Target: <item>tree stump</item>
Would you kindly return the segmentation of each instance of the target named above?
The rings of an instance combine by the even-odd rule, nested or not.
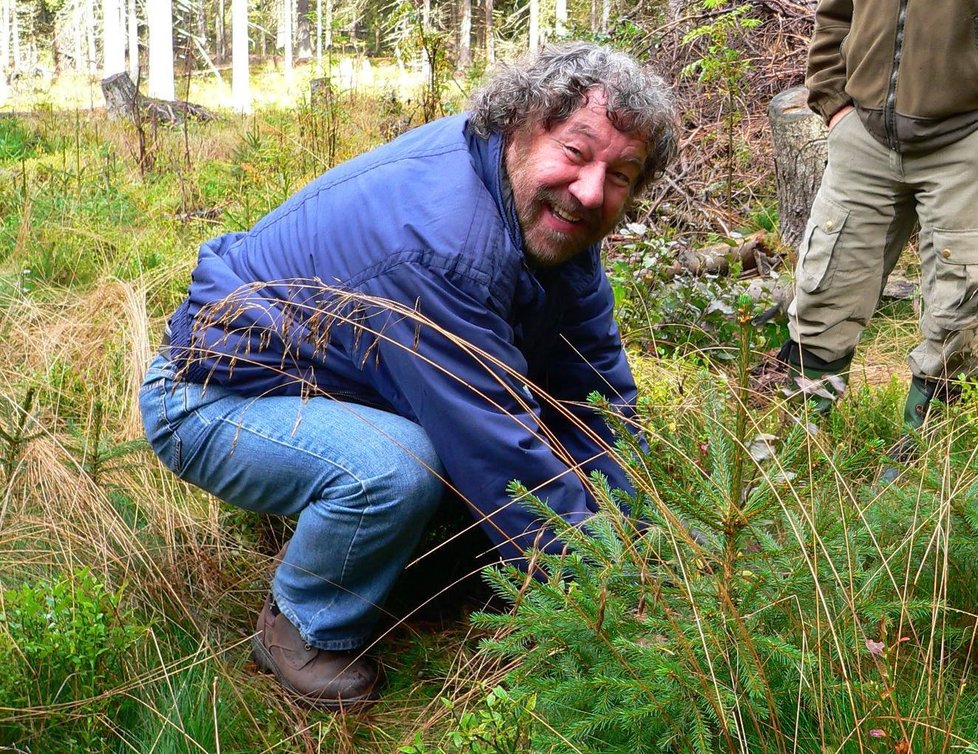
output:
[[[134,119],[139,98],[134,84],[127,73],[121,72],[108,77],[101,81],[101,86],[106,103],[107,114],[110,119],[116,119],[123,118]]]
[[[313,107],[324,109],[328,108],[332,105],[334,96],[330,78],[315,78],[310,81],[310,101]]]
[[[147,97],[138,93],[134,84],[127,73],[122,72],[103,79],[101,85],[106,104],[107,113],[110,119],[126,118],[136,122],[143,118],[165,125],[180,125],[186,117],[201,121],[211,121],[214,117],[213,113],[201,106],[182,100],[165,100]]]
[[[777,182],[779,213],[779,232],[783,243],[796,250],[802,241],[810,210],[819,186],[827,157],[827,128],[820,117],[807,107],[808,90],[801,86],[786,90],[773,98],[768,108],[768,115],[772,133],[772,140]]]

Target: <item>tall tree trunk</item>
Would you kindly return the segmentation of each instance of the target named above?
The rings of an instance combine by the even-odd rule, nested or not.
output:
[[[555,0],[555,34],[558,39],[564,38],[567,34],[567,23],[568,17],[567,0]]]
[[[472,62],[471,47],[472,15],[472,0],[459,0],[459,33],[458,52],[456,64],[458,69],[464,70],[470,67]]]
[[[321,76],[323,71],[322,64],[322,42],[323,22],[322,15],[322,0],[316,0],[316,35],[315,40],[316,62],[316,70],[317,76]]]
[[[493,0],[485,0],[485,48],[486,62],[491,65],[495,62],[494,26],[493,21],[494,4]]]
[[[200,45],[203,49],[207,50],[207,0],[199,0],[194,12],[197,27],[196,32],[197,39]]]
[[[74,14],[74,21],[72,31],[74,55],[73,68],[79,74],[83,69],[83,60],[84,56],[83,47],[83,36],[82,32],[83,28],[82,20],[84,13],[77,7]]]
[[[282,6],[281,25],[281,29],[284,51],[284,73],[286,82],[291,84],[293,72],[293,6],[294,0],[284,0]]]
[[[590,27],[593,34],[597,34],[599,31],[599,23],[598,4],[599,0],[591,0],[590,15]]]
[[[103,31],[102,35],[103,49],[103,78],[107,78],[117,73],[124,72],[126,68],[124,55],[123,34],[120,22],[119,4],[118,0],[102,0]]]
[[[8,76],[12,69],[10,65],[10,47],[9,43],[11,26],[11,0],[3,0],[0,4],[0,105],[5,104],[9,96]]]
[[[227,50],[226,27],[226,7],[225,0],[218,0],[217,12],[215,18],[215,50],[216,60],[220,62],[226,61],[227,57]]]
[[[148,96],[172,101],[175,97],[173,59],[172,6],[171,0],[147,0],[147,23],[149,31]]]
[[[2,4],[0,4],[0,67],[4,74],[4,83],[6,83],[6,75],[12,68],[10,65],[10,57],[11,15],[12,11],[11,0],[2,0]]]
[[[610,28],[611,0],[602,0],[601,29],[602,34],[608,34]]]
[[[133,81],[137,80],[139,76],[139,51],[138,22],[136,6],[136,0],[128,0],[128,28],[129,74]]]
[[[250,88],[248,20],[248,0],[232,0],[232,105],[234,110],[241,113],[251,113],[251,99]]]
[[[530,52],[536,52],[539,48],[539,0],[529,0],[529,15],[528,38],[528,48]]]
[[[22,64],[20,37],[20,31],[19,18],[16,5],[13,5],[11,15],[11,48],[13,64],[13,70],[17,70],[21,68]]]
[[[296,41],[297,57],[303,60],[309,60],[312,56],[312,52],[310,40],[309,5],[309,0],[297,0],[296,29],[297,37]]]
[[[86,0],[85,7],[86,11],[85,18],[85,24],[87,39],[87,55],[86,66],[87,72],[93,75],[96,73],[96,44],[95,23],[94,0]],[[14,19],[16,23],[16,15]]]
[[[326,4],[326,23],[324,33],[324,47],[327,53],[330,54],[333,43],[333,28],[334,6],[334,0],[325,0]]]

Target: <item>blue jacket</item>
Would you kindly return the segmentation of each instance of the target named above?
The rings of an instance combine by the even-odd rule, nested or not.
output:
[[[539,536],[539,520],[524,507],[510,502],[506,484],[518,479],[570,522],[581,522],[595,507],[580,477],[598,469],[616,486],[629,488],[623,471],[598,448],[612,439],[602,419],[584,403],[593,390],[623,406],[633,405],[637,393],[612,316],[613,300],[596,245],[560,267],[533,271],[526,262],[511,200],[504,199],[502,137],[478,138],[467,127],[465,114],[438,120],[326,172],[258,222],[250,232],[228,234],[203,243],[186,300],[171,317],[171,352],[185,353],[186,380],[212,381],[250,395],[324,395],[389,409],[422,425],[453,482],[506,558],[519,555]],[[546,533],[537,545],[559,546]]]

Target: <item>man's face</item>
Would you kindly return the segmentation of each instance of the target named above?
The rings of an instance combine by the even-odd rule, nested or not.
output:
[[[512,187],[517,215],[523,234],[526,256],[539,266],[554,266],[570,259],[612,231],[620,220],[647,155],[647,144],[635,134],[618,131],[607,117],[606,95],[595,89],[582,106],[565,120],[550,126],[538,122],[512,134],[506,146],[506,164]]]

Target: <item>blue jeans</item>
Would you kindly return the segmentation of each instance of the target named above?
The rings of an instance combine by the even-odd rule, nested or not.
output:
[[[220,387],[176,380],[175,366],[159,355],[150,366],[139,394],[145,432],[156,455],[179,477],[234,505],[257,512],[298,516],[295,533],[271,586],[279,607],[308,643],[325,650],[348,650],[366,643],[387,595],[405,565],[442,496],[444,471],[422,427],[393,413],[322,397],[247,397]]]

